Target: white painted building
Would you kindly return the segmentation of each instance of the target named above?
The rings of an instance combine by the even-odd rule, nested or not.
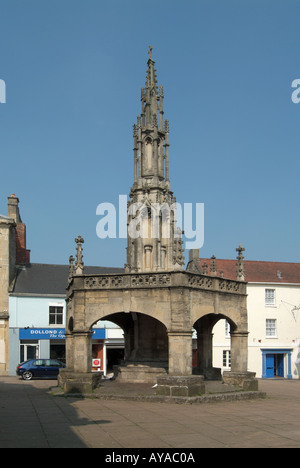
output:
[[[248,298],[248,306],[249,354],[248,369],[255,372],[258,378],[267,378],[282,377],[290,379],[300,379],[300,264],[294,263],[263,262],[257,261],[245,261],[245,268]],[[220,367],[222,371],[230,369],[230,326],[225,320],[220,320],[213,329],[213,345],[213,367]],[[236,260],[217,260],[218,271],[223,271],[225,277],[236,278]]]

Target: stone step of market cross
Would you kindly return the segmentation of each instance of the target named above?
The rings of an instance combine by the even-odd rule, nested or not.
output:
[[[233,392],[237,391],[237,387],[234,386],[229,384],[226,384],[221,381],[205,380],[204,382],[205,384],[206,394],[213,393],[224,393]]]
[[[103,379],[100,387],[96,392],[109,395],[117,394],[134,395],[134,394],[141,395],[155,395],[156,391],[156,386],[152,384],[146,383],[142,384],[122,383],[117,380]],[[235,392],[238,390],[235,386],[228,384],[222,383],[222,381],[210,380],[204,380],[205,388],[205,393],[210,394]]]

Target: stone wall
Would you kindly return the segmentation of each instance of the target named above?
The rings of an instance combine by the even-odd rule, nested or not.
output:
[[[10,285],[14,277],[15,271],[15,253],[16,249],[15,238],[15,224],[12,219],[1,217],[0,220],[0,375],[8,375],[8,341],[9,319],[9,298],[8,294]]]

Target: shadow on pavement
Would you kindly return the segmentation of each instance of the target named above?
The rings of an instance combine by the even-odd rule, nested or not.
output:
[[[49,387],[54,386],[56,382],[38,380],[34,380],[30,382],[25,382],[16,377],[0,377],[0,448],[88,448],[79,435],[81,427],[93,424],[110,424],[109,420],[91,420],[83,417],[79,417],[78,413],[72,405],[72,399],[68,398],[54,398],[49,391]]]

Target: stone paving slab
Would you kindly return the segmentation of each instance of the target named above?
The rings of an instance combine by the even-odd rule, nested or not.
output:
[[[268,394],[265,399],[211,403],[204,405],[184,405],[147,402],[56,397],[48,390],[56,381],[35,380],[31,382],[24,382],[16,377],[0,377],[0,448],[103,448],[105,452],[134,448],[138,449],[153,449],[158,448],[168,450],[176,449],[217,448],[300,448],[300,380],[263,380],[259,382],[260,389]]]

